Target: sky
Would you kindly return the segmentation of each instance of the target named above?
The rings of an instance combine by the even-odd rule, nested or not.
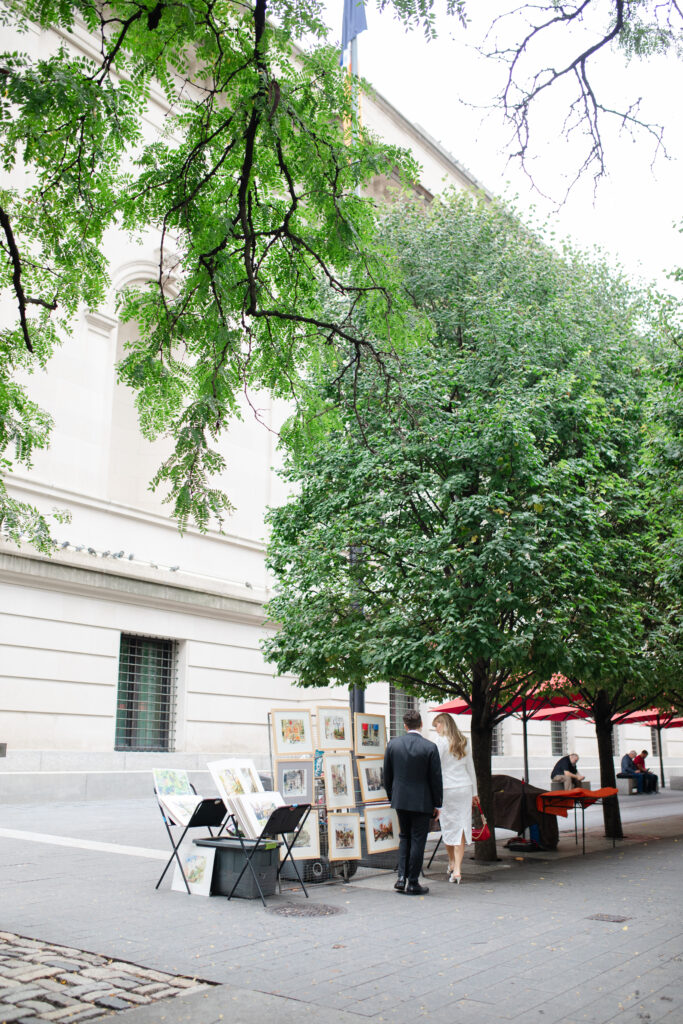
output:
[[[407,117],[421,125],[493,192],[514,199],[520,211],[535,210],[535,217],[547,221],[560,237],[570,237],[582,247],[601,247],[633,277],[652,282],[683,297],[683,286],[670,281],[667,276],[672,267],[683,266],[683,236],[674,224],[683,222],[683,192],[680,187],[683,164],[683,126],[679,99],[683,92],[683,62],[667,56],[625,64],[623,55],[606,53],[596,62],[595,85],[611,106],[642,99],[641,110],[646,119],[663,123],[669,156],[656,155],[652,141],[642,133],[636,137],[605,124],[608,175],[595,186],[591,175],[585,175],[563,203],[568,177],[572,177],[585,152],[577,132],[568,144],[562,141],[561,124],[566,112],[559,89],[549,96],[532,133],[534,185],[509,156],[510,128],[504,122],[495,99],[503,67],[476,54],[476,44],[490,24],[492,11],[505,5],[493,0],[469,6],[475,21],[464,30],[455,18],[438,17],[438,39],[427,42],[421,30],[407,31],[388,11],[378,12],[374,0],[367,0],[368,30],[359,36],[360,73]],[[555,40],[546,40],[544,58],[559,67],[568,38],[564,30]],[[328,0],[327,17],[333,41],[341,37],[342,0]],[[497,31],[502,44],[516,37],[520,29],[503,21]],[[599,26],[585,25],[584,38],[592,41]]]

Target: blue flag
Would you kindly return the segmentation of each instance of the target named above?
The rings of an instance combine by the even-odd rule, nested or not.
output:
[[[367,29],[364,0],[344,0],[343,20],[342,29],[342,48],[340,58],[340,65],[344,64],[344,55],[349,44],[363,31]]]

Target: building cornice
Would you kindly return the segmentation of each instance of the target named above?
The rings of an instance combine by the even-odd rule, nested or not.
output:
[[[135,567],[120,569],[114,567],[98,568],[77,566],[56,556],[52,560],[37,553],[9,551],[9,542],[3,542],[4,550],[0,550],[0,581],[9,584],[35,587],[97,599],[143,605],[147,607],[262,626],[265,621],[262,598],[257,595],[237,597],[229,593],[229,588],[218,585],[212,587],[199,580],[174,578],[171,584],[167,579],[151,580],[148,575],[155,570],[146,570],[147,579],[134,572]]]

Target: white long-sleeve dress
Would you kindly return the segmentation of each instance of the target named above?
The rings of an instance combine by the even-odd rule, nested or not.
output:
[[[472,799],[476,789],[476,778],[472,758],[468,747],[463,758],[457,759],[451,754],[448,740],[443,736],[437,735],[435,740],[440,755],[444,789],[443,802],[439,819],[444,842],[449,845],[459,845],[463,834],[467,845],[472,842]]]

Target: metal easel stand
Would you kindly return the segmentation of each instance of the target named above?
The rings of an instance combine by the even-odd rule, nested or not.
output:
[[[245,862],[227,898],[229,900],[233,897],[246,871],[250,870],[264,907],[266,908],[266,901],[256,872],[252,863],[256,851],[262,848],[268,839],[281,840],[287,851],[277,870],[278,889],[281,893],[281,871],[288,858],[307,899],[309,896],[292,853],[294,845],[311,809],[311,804],[287,805],[277,808],[270,816],[258,838],[247,846],[239,829],[238,836]],[[286,835],[293,832],[292,842],[288,843]]]
[[[236,830],[236,822],[233,816],[229,814],[223,800],[219,798],[207,798],[202,800],[195,809],[187,825],[182,826],[175,822],[165,810],[155,791],[159,808],[169,839],[172,848],[172,852],[154,888],[158,889],[174,859],[179,868],[188,894],[192,894],[189,886],[178,851],[188,831],[192,828],[201,827],[208,828],[209,834],[214,838],[218,838],[231,820]],[[171,829],[181,827],[183,830],[177,843],[174,839]],[[219,828],[218,834],[214,837],[213,828]]]

